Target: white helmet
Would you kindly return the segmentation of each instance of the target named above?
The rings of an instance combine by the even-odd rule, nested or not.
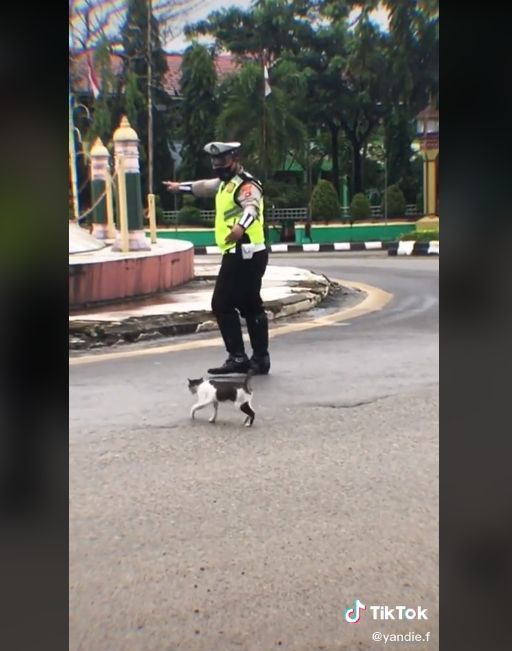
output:
[[[238,151],[242,144],[238,142],[219,142],[217,141],[208,143],[204,148],[204,151],[210,155],[212,167],[214,174],[222,180],[226,181],[233,176],[233,157],[237,158]]]
[[[204,148],[204,151],[213,157],[223,156],[222,155],[234,153],[241,147],[241,143],[237,142],[222,142],[216,141],[208,143]]]

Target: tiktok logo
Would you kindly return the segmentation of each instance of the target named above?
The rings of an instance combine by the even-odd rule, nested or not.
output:
[[[349,623],[356,623],[360,620],[361,616],[361,611],[365,610],[366,606],[358,599],[356,599],[353,608],[348,608],[345,612],[345,616],[344,614],[345,620]]]

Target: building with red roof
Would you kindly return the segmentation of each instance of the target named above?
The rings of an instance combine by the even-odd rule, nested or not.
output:
[[[92,58],[92,52],[80,51],[81,52],[70,53],[70,82],[71,90],[78,95],[85,97],[92,94],[92,89],[89,88],[87,59],[88,55]],[[180,83],[181,77],[181,65],[184,54],[166,54],[167,64],[168,69],[164,79],[164,87],[167,93],[172,97],[181,97]],[[215,61],[216,68],[219,79],[222,79],[234,73],[239,67],[232,54],[221,54],[216,56]],[[112,54],[111,59],[111,64],[113,72],[117,75],[121,72],[123,64],[122,57],[118,54]]]

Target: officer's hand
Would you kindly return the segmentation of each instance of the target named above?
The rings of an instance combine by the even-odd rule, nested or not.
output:
[[[238,241],[243,235],[244,231],[243,227],[237,224],[233,227],[231,231],[227,236],[225,240],[225,243],[229,243]]]
[[[163,181],[163,183],[168,191],[175,193],[179,192],[179,187],[180,183],[179,182],[167,181]]]

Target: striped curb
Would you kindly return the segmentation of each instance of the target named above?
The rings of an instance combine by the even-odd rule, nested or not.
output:
[[[385,250],[397,246],[396,242],[367,241],[369,242],[349,242],[327,243],[283,244],[273,244],[269,246],[269,251],[273,253],[299,253],[339,251],[354,251]],[[221,254],[220,249],[216,246],[195,246],[194,249],[195,254],[200,255]]]
[[[439,256],[439,241],[431,241],[421,242],[410,240],[408,241],[401,241],[388,248],[388,255],[435,255]]]

